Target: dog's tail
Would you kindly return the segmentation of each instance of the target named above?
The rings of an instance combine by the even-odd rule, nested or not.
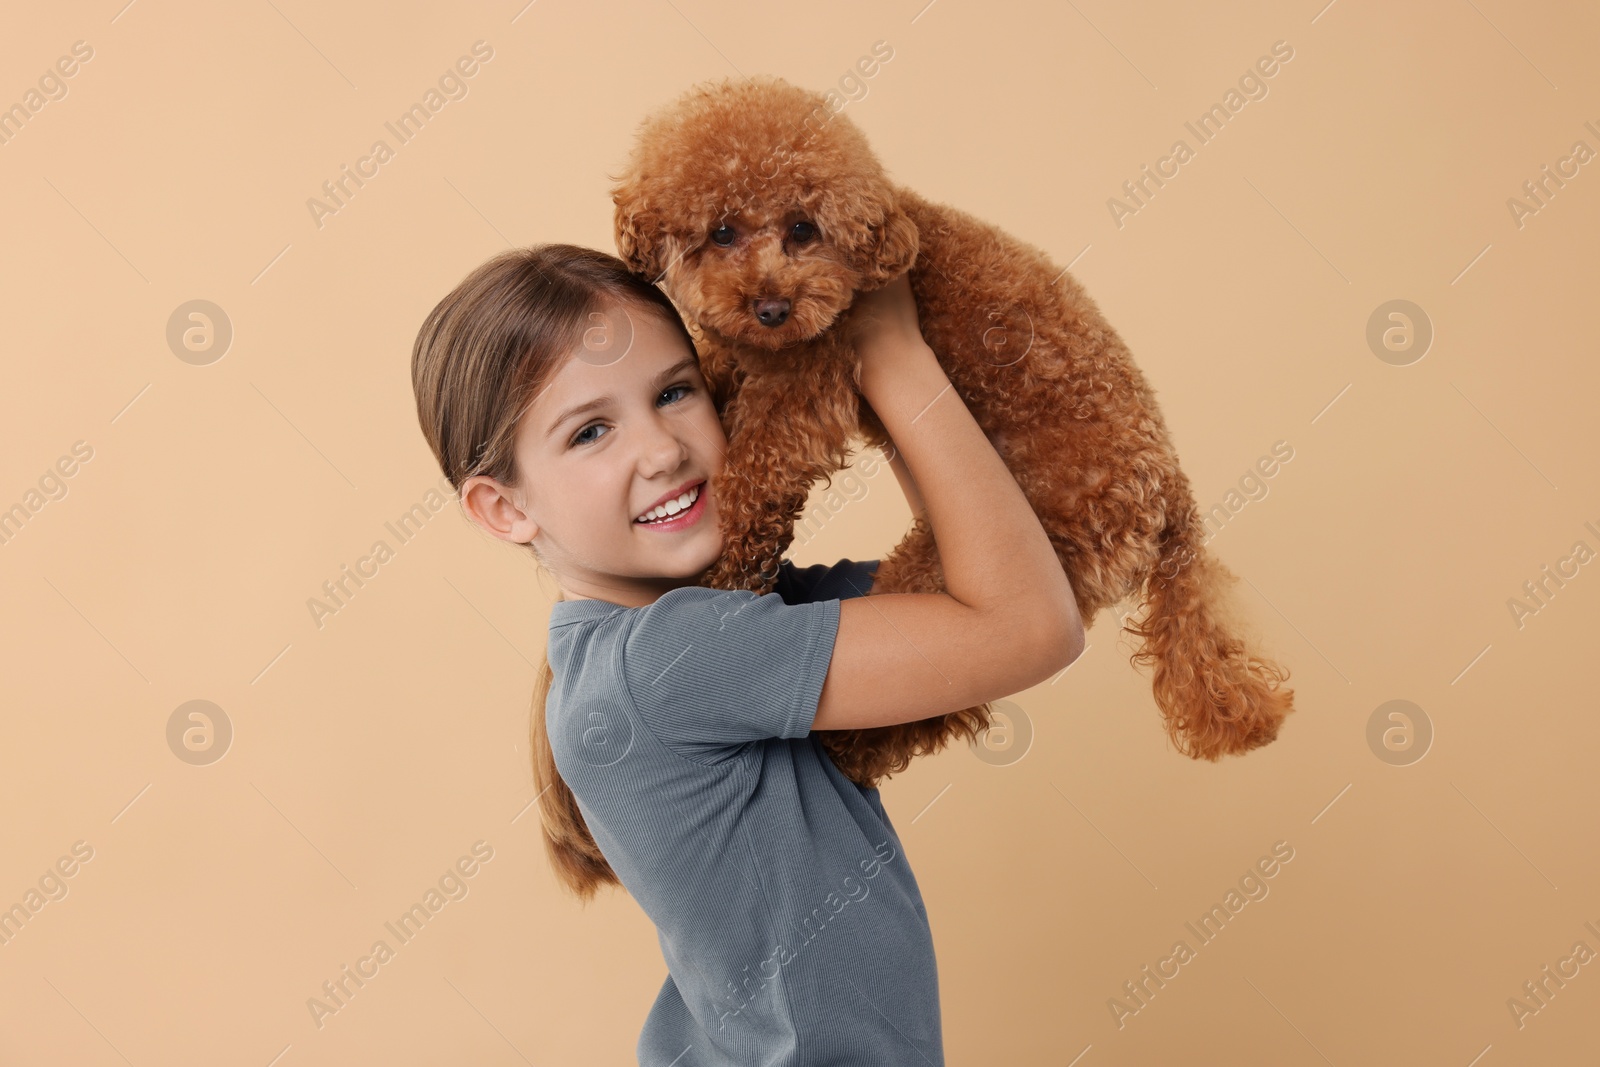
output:
[[[1292,711],[1293,689],[1279,687],[1289,676],[1288,671],[1250,652],[1227,615],[1229,586],[1238,579],[1206,551],[1198,536],[1200,527],[1192,507],[1181,511],[1188,520],[1167,528],[1158,563],[1147,578],[1144,599],[1148,609],[1137,624],[1125,624],[1123,629],[1144,642],[1129,660],[1136,666],[1151,666],[1154,696],[1172,742],[1184,756],[1214,761],[1228,754],[1241,754],[1274,741],[1283,718]]]

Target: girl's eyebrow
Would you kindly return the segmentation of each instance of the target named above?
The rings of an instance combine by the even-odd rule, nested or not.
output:
[[[614,402],[610,395],[603,395],[569,408],[560,414],[549,426],[546,437],[553,436],[563,424],[573,417]],[[698,368],[698,361],[695,355],[691,354],[659,373],[652,381],[652,388],[660,389],[668,379],[690,367]]]

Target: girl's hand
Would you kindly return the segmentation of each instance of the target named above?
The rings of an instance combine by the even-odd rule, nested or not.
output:
[[[935,359],[921,334],[908,271],[881,288],[857,296],[852,307],[851,335],[861,366],[861,392],[868,397],[884,379],[893,377],[907,363]]]

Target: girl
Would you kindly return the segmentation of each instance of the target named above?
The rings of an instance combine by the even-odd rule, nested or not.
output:
[[[947,593],[867,596],[877,561],[797,568],[783,562],[775,592],[718,591],[696,584],[722,551],[714,486],[727,443],[688,333],[665,295],[609,254],[555,243],[503,253],[475,270],[429,314],[414,345],[412,373],[422,430],[470,518],[490,535],[528,547],[560,586],[533,705],[531,740],[546,847],[560,881],[583,900],[619,880],[654,922],[668,972],[637,1041],[638,1062],[656,1067],[944,1063],[934,946],[919,887],[876,789],[862,789],[838,772],[812,731],[880,726],[942,715],[1029,688],[1060,670],[1083,650],[1083,631],[1069,583],[1026,499],[922,339],[907,276],[857,299],[848,322],[861,360],[860,391],[894,440],[894,468],[914,512],[937,531]]]

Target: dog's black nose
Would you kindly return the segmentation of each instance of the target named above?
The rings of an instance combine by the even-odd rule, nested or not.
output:
[[[778,298],[776,299],[758,299],[755,304],[755,312],[758,319],[764,326],[771,327],[781,326],[787,319],[790,309],[790,300]]]

